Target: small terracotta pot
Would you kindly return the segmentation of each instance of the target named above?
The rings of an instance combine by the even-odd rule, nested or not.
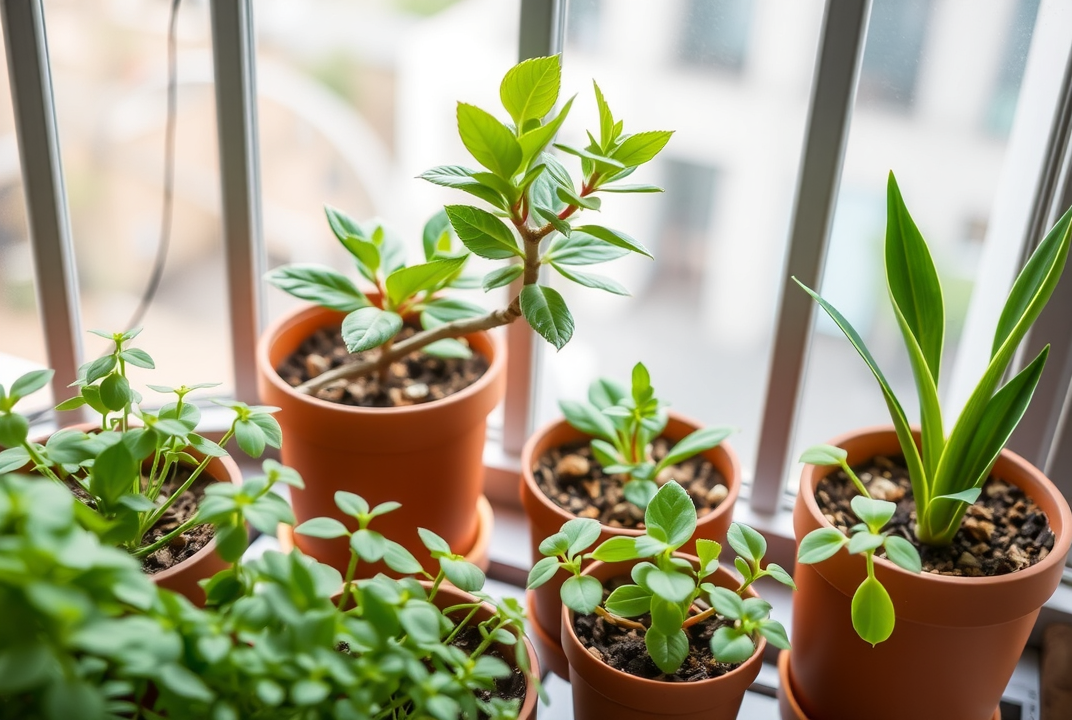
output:
[[[415,529],[424,527],[443,537],[454,551],[466,555],[474,545],[478,527],[477,502],[483,491],[483,457],[486,417],[502,398],[505,390],[505,356],[501,341],[484,332],[466,336],[473,350],[489,359],[489,370],[474,384],[446,398],[420,405],[394,408],[367,408],[336,404],[296,392],[274,369],[318,329],[338,325],[346,314],[314,306],[302,308],[280,319],[261,337],[257,351],[258,388],[262,402],[282,408],[276,416],[283,430],[282,462],[301,473],[307,488],[292,490],[292,503],[298,522],[322,516],[348,521],[335,506],[334,495],[339,489],[357,493],[373,505],[390,500],[401,502],[402,509],[377,518],[377,530],[405,546],[423,562],[428,558]],[[298,536],[301,551],[343,570],[349,556],[345,539],[325,540]]]
[[[794,575],[798,589],[793,602],[792,649],[787,688],[808,717],[825,720],[859,717],[864,708],[870,720],[911,717],[915,720],[985,720],[991,718],[1025,645],[1039,610],[1058,586],[1072,540],[1072,514],[1065,499],[1046,477],[1022,458],[1005,449],[995,463],[991,474],[1019,487],[1045,511],[1056,542],[1048,557],[1026,570],[994,577],[958,577],[910,573],[881,558],[875,558],[875,574],[888,590],[896,607],[896,626],[889,640],[872,647],[857,636],[851,625],[851,597],[866,574],[865,557],[842,552],[816,565],[797,565]],[[847,451],[849,464],[859,464],[879,455],[902,454],[892,427],[864,429],[829,441]],[[815,528],[829,526],[814,499],[817,482],[837,468],[805,465],[794,510],[794,528],[798,540]]]
[[[551,449],[590,438],[561,419],[542,428],[530,437],[522,451],[521,461],[522,469],[521,498],[529,522],[532,553],[534,560],[541,557],[538,549],[542,540],[558,531],[564,522],[577,517],[550,500],[538,486],[533,471],[540,458]],[[526,594],[529,615],[534,624],[533,637],[545,667],[563,678],[567,676],[568,666],[560,642],[562,604],[558,593],[566,577],[560,573],[542,586]],[[699,455],[712,463],[725,479],[728,495],[716,509],[698,520],[693,538],[713,539],[723,543],[732,519],[732,509],[740,491],[741,473],[738,458],[728,442],[724,441],[715,447]],[[698,423],[670,410],[669,420],[663,435],[675,442],[701,427]],[[615,536],[638,536],[644,534],[642,530],[611,527],[603,525],[598,543]],[[688,551],[695,547],[691,541],[683,550]]]
[[[573,691],[574,717],[578,720],[650,720],[654,718],[681,720],[732,720],[736,718],[745,693],[757,676],[762,665],[766,641],[760,636],[754,654],[737,668],[720,677],[693,682],[681,683],[664,682],[636,677],[613,668],[591,655],[577,637],[573,629],[573,611],[563,607],[561,641],[569,666],[569,678]],[[584,572],[597,578],[602,582],[621,576],[627,576],[635,561],[616,563],[593,562]],[[740,583],[728,570],[721,568],[709,581],[734,590]],[[751,587],[746,595],[756,596]]]

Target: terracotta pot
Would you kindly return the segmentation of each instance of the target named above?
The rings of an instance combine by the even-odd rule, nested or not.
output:
[[[505,390],[505,357],[501,342],[484,332],[466,337],[473,350],[489,358],[489,369],[476,383],[442,400],[414,406],[394,408],[365,408],[332,403],[294,391],[274,370],[318,329],[338,325],[346,314],[314,306],[302,308],[280,319],[261,337],[257,351],[258,390],[262,402],[282,408],[276,415],[283,431],[282,462],[301,473],[307,488],[292,490],[292,503],[298,523],[320,515],[346,521],[334,504],[334,495],[339,489],[357,493],[373,505],[390,500],[401,502],[402,509],[377,518],[376,529],[412,551],[423,562],[427,557],[415,529],[422,526],[442,536],[456,553],[467,554],[476,541],[478,525],[477,502],[483,491],[483,452],[487,414],[500,402]],[[298,545],[303,552],[343,570],[349,555],[345,539],[325,540],[298,536]]]
[[[486,497],[481,495],[477,503],[477,513],[479,521],[477,537],[470,551],[464,556],[467,561],[474,564],[486,572],[490,564],[490,558],[488,553],[494,522],[493,512],[490,504]],[[295,536],[292,526],[281,524],[277,528],[277,537],[282,552],[288,553],[295,548]],[[383,563],[379,562],[372,565],[365,565],[366,573],[370,575],[382,572],[390,576],[398,576]],[[377,526],[373,525],[371,529],[375,530]],[[426,549],[423,554],[428,554]]]
[[[569,666],[569,678],[573,692],[574,719],[579,720],[650,720],[655,717],[678,720],[732,720],[736,718],[745,693],[757,676],[762,665],[766,641],[760,636],[756,650],[750,658],[734,670],[720,677],[688,683],[673,683],[636,677],[610,667],[590,654],[573,631],[573,611],[563,607],[561,641]],[[593,562],[584,572],[603,581],[628,574],[635,561],[616,563]],[[740,583],[726,568],[721,568],[710,580],[719,586],[735,589]],[[750,588],[746,595],[755,597],[755,592]]]
[[[522,451],[521,461],[522,469],[521,498],[529,523],[533,559],[541,557],[538,548],[543,539],[558,531],[562,524],[576,516],[551,501],[540,489],[532,472],[542,456],[551,449],[590,438],[561,419],[542,428],[530,437]],[[569,669],[559,640],[561,629],[560,623],[562,608],[559,592],[566,576],[561,572],[543,586],[527,593],[527,604],[534,627],[533,634],[544,667],[565,678]],[[700,455],[713,464],[725,479],[728,495],[715,510],[698,520],[693,539],[704,538],[723,542],[732,520],[732,509],[740,491],[741,473],[738,458],[728,442],[724,442]],[[701,427],[698,423],[670,410],[668,423],[663,435],[673,441],[678,441]],[[640,536],[643,530],[602,526],[599,543],[615,536]],[[690,543],[683,548],[686,552],[695,547]]]
[[[1044,510],[1056,538],[1053,550],[1040,563],[1019,572],[993,577],[952,577],[907,572],[880,558],[875,558],[876,575],[891,594],[898,615],[893,635],[873,648],[858,637],[851,626],[851,597],[866,574],[865,557],[842,552],[816,565],[797,565],[794,575],[798,589],[793,602],[792,653],[788,668],[789,689],[806,716],[821,720],[859,717],[865,707],[870,720],[911,717],[915,720],[985,720],[991,717],[1013,672],[1040,609],[1058,586],[1072,539],[1072,513],[1059,491],[1036,468],[1006,449],[999,457],[991,473],[1019,487]],[[860,464],[879,454],[902,454],[892,427],[864,429],[829,441],[847,451],[849,464]],[[806,465],[794,509],[794,528],[798,540],[813,529],[828,525],[814,498],[816,483],[836,468]]]

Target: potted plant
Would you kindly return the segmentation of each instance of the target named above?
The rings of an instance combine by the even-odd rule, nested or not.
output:
[[[363,291],[348,277],[329,268],[305,265],[283,267],[268,274],[270,283],[317,305],[284,317],[264,334],[258,348],[258,384],[262,401],[282,407],[279,418],[289,439],[282,458],[305,476],[308,489],[293,495],[298,520],[331,512],[334,492],[357,490],[374,502],[400,498],[405,509],[393,520],[396,538],[412,549],[420,545],[411,528],[431,528],[459,552],[468,552],[479,532],[477,506],[482,490],[485,419],[504,393],[502,346],[487,332],[523,317],[537,333],[560,349],[571,338],[575,323],[560,293],[540,281],[540,268],[548,265],[569,281],[619,294],[627,292],[614,280],[576,270],[633,252],[651,257],[645,247],[624,233],[598,224],[576,222],[582,211],[599,211],[601,192],[654,192],[659,188],[621,182],[661,151],[672,133],[660,131],[625,134],[596,85],[595,92],[601,125],[586,148],[555,146],[579,158],[582,174],[579,184],[548,150],[571,107],[572,99],[555,111],[561,81],[558,56],[526,60],[506,73],[499,90],[509,123],[467,103],[458,103],[457,118],[460,138],[482,170],[453,165],[436,167],[420,175],[426,181],[468,192],[490,208],[450,204],[424,227],[424,263],[406,266],[401,242],[379,223],[360,223],[329,207],[328,224],[373,290]],[[444,295],[450,288],[475,285],[487,290],[512,285],[507,304],[493,311]],[[458,370],[472,383],[445,396],[421,376],[446,372],[445,365],[463,363],[471,353],[472,369]],[[302,549],[340,568],[347,562],[346,544],[299,537]],[[506,263],[475,281],[461,274],[470,254]],[[323,349],[311,354],[302,344],[323,331]],[[287,364],[299,350],[297,366]]]
[[[808,290],[845,333],[875,375],[891,413],[894,427],[864,429],[808,451],[794,513],[795,532],[800,539],[792,655],[782,659],[785,717],[843,717],[867,708],[869,718],[960,718],[982,720],[993,715],[1041,607],[1058,585],[1072,538],[1072,515],[1061,493],[1036,468],[1003,447],[1029,404],[1049,347],[1004,385],[1000,384],[1019,343],[1048,300],[1066,262],[1070,240],[1071,209],[1043,239],[1015,281],[998,324],[988,367],[948,435],[944,432],[937,390],[943,338],[941,289],[926,244],[912,220],[891,173],[885,253],[889,295],[910,356],[921,407],[920,426],[910,426],[903,409],[858,334],[836,309]]]
[[[589,387],[588,402],[559,401],[564,417],[540,430],[531,437],[523,449],[521,497],[529,522],[533,556],[538,554],[542,540],[571,518],[582,517],[598,520],[599,539],[642,536],[645,507],[661,485],[676,477],[686,486],[698,519],[693,537],[725,541],[740,483],[740,470],[736,455],[725,439],[733,431],[726,427],[700,428],[697,423],[671,411],[655,395],[648,370],[641,362],[634,366],[629,389],[610,379],[598,379]],[[559,639],[561,611],[559,592],[563,580],[558,577],[527,593],[527,602],[533,621],[533,637],[545,666],[565,678],[568,667]]]
[[[7,392],[0,386],[0,444],[8,448],[0,453],[0,473],[26,469],[64,486],[83,501],[77,506],[80,521],[107,543],[122,548],[141,561],[156,582],[197,602],[205,597],[197,582],[213,575],[246,549],[247,533],[245,522],[214,526],[198,510],[200,498],[221,493],[247,498],[254,507],[249,514],[258,530],[273,532],[277,523],[293,520],[286,501],[263,486],[240,486],[241,474],[223,446],[232,438],[251,458],[260,456],[266,446],[279,447],[282,436],[269,408],[234,402],[224,403],[235,413],[231,425],[218,444],[196,432],[202,414],[186,396],[208,384],[171,388],[149,385],[152,390],[175,397],[155,412],[142,407],[140,393],[132,389],[127,372],[130,365],[151,369],[154,361],[146,352],[129,344],[140,332],[101,334],[114,342],[112,352],[80,367],[79,394],[57,406],[59,410],[69,410],[87,405],[101,415],[100,423],[61,429],[39,442],[29,439],[29,422],[14,409],[19,400],[46,385],[52,377],[52,370],[35,371],[20,377]]]
[[[76,525],[72,496],[54,485],[8,475],[0,478],[0,594],[5,610],[0,627],[0,715],[55,720],[103,720],[107,718],[265,718],[270,720],[433,717],[438,718],[534,718],[538,684],[534,654],[521,635],[523,616],[516,602],[506,601],[493,606],[444,582],[446,576],[478,592],[484,576],[449,553],[439,553],[441,569],[424,584],[411,577],[394,581],[384,576],[345,585],[339,572],[298,553],[269,552],[253,562],[236,563],[206,583],[210,604],[204,610],[146,580],[136,562]],[[384,551],[398,569],[420,572],[420,564],[406,550],[367,527],[369,519],[392,508],[368,508],[358,497],[339,497],[347,509],[356,509],[361,529],[353,534],[353,552],[364,560]],[[270,472],[293,477],[293,470],[274,466]],[[311,530],[336,522],[312,521]]]
[[[617,536],[603,542],[589,555],[585,551],[600,537],[600,525],[592,519],[572,519],[540,545],[542,557],[529,572],[529,587],[539,587],[564,568],[569,576],[561,586],[563,647],[569,660],[569,678],[573,688],[574,717],[637,719],[657,716],[713,720],[736,718],[745,691],[758,675],[766,642],[788,649],[785,628],[769,618],[770,605],[756,595],[751,583],[767,575],[792,587],[792,578],[776,564],[761,565],[767,544],[756,530],[734,523],[726,538],[738,555],[735,561],[740,580],[718,564],[722,545],[710,539],[695,539],[696,557],[676,552],[692,540],[696,524],[695,506],[682,487],[672,480],[659,489],[645,509],[645,533],[638,536]],[[582,571],[582,562],[590,557],[597,561]]]

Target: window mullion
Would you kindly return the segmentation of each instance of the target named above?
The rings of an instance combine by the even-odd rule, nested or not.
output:
[[[789,456],[815,309],[791,279],[791,275],[814,289],[821,280],[827,242],[835,206],[869,16],[870,0],[829,0],[825,9],[794,208],[774,341],[750,508],[757,512],[774,513],[779,507],[789,467]]]

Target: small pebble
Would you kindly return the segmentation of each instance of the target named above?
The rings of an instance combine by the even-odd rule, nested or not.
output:
[[[590,467],[589,461],[585,458],[576,454],[572,454],[564,457],[556,464],[554,472],[560,476],[571,477],[581,477],[588,474]]]
[[[715,507],[724,500],[725,500],[728,495],[728,488],[724,485],[720,484],[714,486],[707,492],[705,497],[706,501],[711,507]]]
[[[413,383],[405,388],[403,392],[406,397],[412,400],[421,400],[426,398],[429,393],[429,388],[427,384],[423,383]]]
[[[873,498],[892,502],[896,502],[904,497],[905,491],[900,485],[884,477],[874,479],[868,489]]]
[[[330,368],[332,362],[327,358],[318,354],[309,354],[305,359],[306,372],[310,378],[315,378],[322,374]]]
[[[975,556],[968,552],[963,552],[957,560],[957,566],[963,568],[979,568],[980,564]]]

